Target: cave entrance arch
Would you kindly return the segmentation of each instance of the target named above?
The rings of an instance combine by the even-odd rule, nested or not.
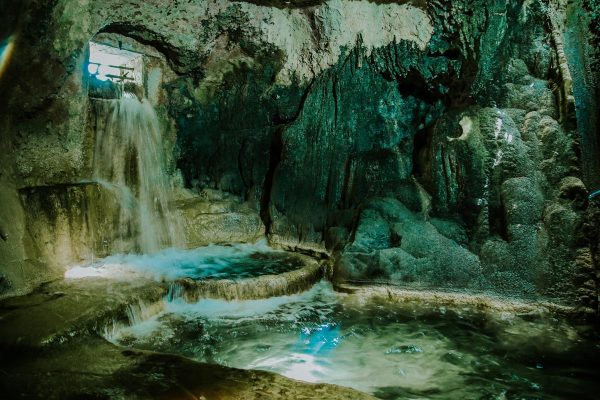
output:
[[[89,97],[102,99],[121,98],[124,93],[132,94],[140,98],[147,98],[155,106],[166,101],[166,94],[163,89],[164,85],[172,79],[174,75],[164,54],[151,45],[144,44],[129,36],[114,32],[102,31],[93,36],[88,43],[88,55],[85,66],[85,78],[87,82]]]

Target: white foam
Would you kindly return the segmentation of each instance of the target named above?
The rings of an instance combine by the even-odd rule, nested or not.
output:
[[[307,303],[333,304],[337,303],[339,295],[333,291],[331,284],[325,281],[321,281],[309,290],[300,294],[295,295],[272,297],[267,299],[238,301],[232,301],[209,299],[202,299],[195,303],[188,303],[181,298],[177,298],[171,301],[166,304],[166,311],[175,314],[182,314],[195,317],[200,317],[212,319],[232,319],[249,318],[274,312],[280,310],[282,306],[289,306],[285,313],[278,313],[278,318],[291,319],[295,319],[299,313],[297,308]]]

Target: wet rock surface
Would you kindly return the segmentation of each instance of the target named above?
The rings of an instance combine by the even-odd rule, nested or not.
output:
[[[286,398],[320,398],[343,399],[372,398],[365,394],[332,385],[314,385],[291,380],[268,372],[248,371],[199,363],[177,356],[123,349],[107,342],[99,336],[119,327],[141,322],[163,311],[165,298],[195,301],[206,296],[231,299],[262,298],[299,292],[309,287],[322,277],[322,267],[317,262],[298,255],[298,261],[308,266],[281,275],[231,281],[220,280],[170,283],[138,278],[134,279],[100,277],[94,278],[69,279],[44,285],[29,295],[7,299],[0,302],[0,388],[4,396],[15,397],[62,399],[78,397],[124,398],[171,398],[179,396],[195,396],[199,398],[271,399]]]
[[[158,302],[165,294],[164,286],[149,281],[117,282],[101,278],[52,283],[29,295],[0,302],[0,388],[5,396],[14,397],[59,399],[84,397],[105,398],[163,398],[184,397],[236,399],[282,399],[287,398],[368,399],[369,395],[336,385],[303,383],[271,372],[238,369],[219,365],[223,360],[208,364],[175,355],[134,349],[135,347],[154,348],[135,336],[136,327],[161,315],[163,320],[173,312],[166,303]],[[273,315],[268,325],[250,324],[238,314],[247,306],[256,319],[261,313],[248,301],[222,301],[221,311],[203,305],[218,301],[199,298],[185,300],[200,303],[187,305],[215,318],[215,324],[242,324],[227,333],[232,339],[228,341],[221,333],[211,340],[206,335],[216,328],[209,323],[195,324],[189,315],[170,329],[183,329],[177,337],[169,336],[168,328],[153,336],[153,343],[163,336],[169,353],[181,353],[180,349],[167,346],[185,343],[196,359],[197,344],[191,337],[213,346],[222,341],[235,347],[234,341],[268,340],[267,332],[282,334],[278,324],[289,325],[297,318],[305,325],[301,339],[317,357],[327,356],[335,344],[321,341],[332,335],[341,335],[340,328],[351,329],[347,335],[342,335],[342,346],[359,343],[359,354],[365,357],[364,334],[369,338],[369,354],[384,358],[385,365],[407,359],[403,362],[426,362],[427,356],[436,359],[436,371],[449,373],[474,368],[490,360],[475,362],[465,349],[473,345],[468,335],[475,335],[487,353],[494,342],[494,354],[511,353],[512,363],[530,365],[533,357],[540,358],[536,368],[524,367],[518,370],[518,379],[503,370],[493,371],[495,383],[502,386],[485,389],[493,394],[505,386],[516,392],[539,393],[578,393],[582,395],[595,388],[592,374],[565,376],[557,369],[571,350],[586,372],[595,364],[580,351],[588,344],[579,340],[579,330],[549,316],[554,315],[569,315],[572,311],[558,305],[528,303],[453,293],[402,291],[392,287],[360,287],[344,285],[341,294],[334,294],[329,288],[325,299],[307,294],[263,300],[281,308],[284,317],[277,325]],[[410,378],[419,370],[408,369],[400,377],[402,384],[377,388],[374,396],[381,398],[413,395],[429,389],[432,397],[446,398],[440,387],[470,394],[471,385],[462,386],[455,381],[444,387],[440,381]],[[413,327],[416,314],[423,323],[440,330],[432,337],[416,334]],[[538,380],[547,374],[560,376],[566,386],[539,386]],[[383,332],[393,333],[394,340],[379,354]],[[343,303],[343,321],[328,322],[322,318],[340,318],[341,306],[332,306],[330,296],[341,297],[333,303]],[[261,354],[279,348],[280,341],[269,341],[269,345],[256,350]],[[125,342],[130,341],[127,348],[107,342],[100,334],[114,341],[117,334]],[[262,334],[236,337],[242,329],[257,329]],[[354,380],[350,386],[369,387],[373,390],[371,381]],[[526,345],[530,352],[526,357],[513,349]],[[388,323],[405,330],[406,336],[398,336]],[[365,318],[367,325],[353,329],[350,325]],[[449,343],[447,337],[463,344],[459,351]],[[323,308],[313,322],[312,307]],[[453,335],[450,320],[458,323],[459,329]],[[322,282],[316,286],[317,293],[329,284]],[[347,386],[343,373],[335,380]],[[533,349],[528,344],[531,337],[537,338]],[[487,334],[498,338],[489,344]],[[134,339],[125,339],[129,328]],[[381,374],[372,370],[381,384]],[[355,371],[361,371],[362,365],[355,365]],[[399,372],[390,369],[385,376]],[[178,304],[183,298],[170,299]]]
[[[135,282],[116,282],[103,279],[86,279],[82,281],[69,280],[51,283],[38,288],[31,294],[0,301],[0,345],[7,356],[13,352],[34,350],[50,344],[66,342],[73,338],[99,331],[113,322],[111,321],[128,320],[128,307],[132,304],[145,304],[149,306],[160,301],[161,297],[167,293],[166,288],[159,283],[148,280],[139,280]]]
[[[366,399],[372,397],[349,389],[323,384],[316,385],[299,382],[268,372],[242,370],[199,363],[178,356],[124,349],[109,343],[99,336],[119,327],[141,322],[164,310],[163,298],[167,293],[167,285],[159,282],[139,279],[123,281],[103,278],[86,278],[75,280],[67,280],[44,285],[30,295],[3,300],[0,305],[0,388],[4,396],[14,397],[59,399],[85,397],[116,398],[171,398],[179,396],[195,396],[199,398],[271,399],[296,398]],[[259,298],[272,296],[273,292],[260,294],[260,288],[275,280],[280,289],[277,294],[293,293],[305,289],[290,279],[289,288],[284,288],[285,275],[278,277],[266,277],[237,282],[254,290],[252,296],[230,282],[227,290],[222,293],[216,290],[191,290],[187,293],[197,301],[199,295],[217,296],[228,293],[230,298]],[[181,289],[178,298],[183,298],[184,293]]]
[[[250,278],[236,280],[228,279],[215,279],[201,280],[183,279],[175,281],[170,288],[169,297],[180,297],[189,302],[196,301],[201,298],[213,298],[231,300],[239,300],[262,299],[277,296],[289,295],[305,291],[321,279],[324,275],[324,267],[320,262],[304,256],[297,256],[304,266],[293,270],[275,275],[271,274]]]
[[[341,326],[350,331],[340,337],[343,343],[359,343],[362,350],[350,353],[349,357],[386,357],[385,363],[400,362],[402,357],[424,358],[444,355],[435,367],[439,373],[474,368],[459,351],[449,352],[431,347],[442,339],[435,335],[426,342],[422,332],[414,337],[416,316],[425,323],[446,327],[450,315],[460,322],[459,337],[463,339],[465,326],[469,332],[487,329],[479,340],[487,340],[490,328],[502,339],[496,350],[503,354],[531,336],[546,338],[532,353],[544,360],[544,368],[563,359],[565,352],[580,352],[577,330],[554,316],[573,318],[578,311],[558,304],[525,302],[457,292],[400,290],[396,287],[339,285],[339,293],[333,292],[329,283],[323,281],[313,286],[323,275],[322,264],[305,256],[295,255],[295,259],[306,266],[283,274],[236,280],[173,280],[168,278],[148,280],[122,273],[93,278],[68,279],[43,286],[30,295],[0,301],[0,386],[4,395],[32,398],[106,397],[111,398],[171,398],[179,396],[232,399],[277,398],[372,398],[365,394],[334,385],[305,383],[253,368],[272,370],[268,363],[243,370],[227,367],[233,364],[218,357],[205,360],[196,353],[199,348],[224,345],[248,347],[245,341],[267,340],[266,333],[281,335],[290,329],[281,330],[278,324],[292,325],[291,335],[302,326],[302,342],[315,357],[326,357],[339,343],[328,336],[340,334]],[[443,387],[468,393],[472,386],[410,378],[416,370],[400,371],[403,384],[379,387],[398,372],[390,370],[385,379],[373,369],[368,373],[378,375],[377,384],[355,379],[349,383],[343,372],[330,380],[308,364],[308,371],[313,371],[318,380],[366,390],[381,398],[430,390],[435,397]],[[501,385],[518,391],[554,393],[558,388],[537,385],[547,372],[519,368],[519,381],[505,371],[498,371]],[[569,388],[560,388],[565,393],[587,393],[593,385],[587,376],[565,378]],[[285,376],[308,379],[297,359]],[[393,333],[395,346],[386,346],[386,353],[379,353],[383,332]],[[262,356],[281,347],[281,341],[269,341],[269,345],[252,350]],[[398,342],[398,331],[387,323],[398,324],[415,343]],[[208,364],[173,355],[137,350],[136,347],[186,355]],[[275,324],[277,313],[267,318],[260,315],[274,307],[283,314],[282,321]],[[213,331],[223,324],[242,324],[223,335]],[[250,257],[266,262],[282,252],[271,252],[259,256],[252,252]],[[210,316],[215,322],[194,323],[194,313]],[[352,328],[351,324],[366,316],[369,327]],[[368,356],[364,355],[363,338],[357,331],[369,337]],[[241,329],[262,332],[257,336],[239,335]],[[344,321],[327,321],[340,313],[343,302]],[[144,335],[146,323],[161,333]],[[155,323],[167,323],[172,319],[178,323],[162,328]],[[516,364],[530,362],[530,358],[516,358]],[[365,373],[360,362],[352,371]],[[575,379],[586,382],[584,387],[574,385]],[[116,342],[126,344],[129,348],[114,346]],[[390,204],[379,204],[381,212]],[[402,318],[393,313],[397,306]],[[149,336],[154,346],[144,342]],[[587,371],[589,358],[583,357]],[[247,318],[259,318],[252,324]],[[484,389],[494,392],[496,387]]]
[[[89,266],[75,267],[66,272],[66,278],[40,286],[31,294],[0,300],[0,348],[8,352],[66,342],[73,338],[100,332],[114,325],[132,323],[148,318],[164,309],[163,299],[182,299],[191,303],[201,298],[214,298],[230,300],[260,299],[298,293],[308,289],[323,277],[323,267],[320,262],[309,257],[273,251],[262,253],[250,250],[241,255],[219,255],[219,249],[211,251],[215,254],[211,257],[209,248],[209,255],[204,258],[195,253],[188,257],[198,258],[197,274],[187,273],[195,278],[178,278],[182,272],[172,271],[182,266],[161,266],[159,261],[141,255],[137,261],[130,255],[128,259],[106,258],[104,268],[101,261]],[[254,267],[254,272],[244,266],[251,262],[264,265],[262,269]],[[230,270],[223,270],[223,264],[230,264]],[[210,268],[211,261],[217,268],[217,272]],[[144,268],[139,265],[153,265],[157,265]]]
[[[96,257],[107,256],[120,246],[112,242],[118,239],[119,215],[119,202],[115,193],[95,182],[84,182],[72,184],[31,187],[23,188],[19,193],[26,212],[28,231],[41,258],[45,260],[55,269],[59,270],[72,263]]]

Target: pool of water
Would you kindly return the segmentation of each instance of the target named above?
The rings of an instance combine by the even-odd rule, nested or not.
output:
[[[304,294],[253,301],[235,301],[203,300],[191,305],[175,298],[167,303],[165,312],[141,323],[113,332],[108,339],[121,345],[185,355],[199,361],[241,368],[266,370],[304,381],[331,383],[354,388],[385,399],[596,399],[600,390],[600,348],[597,339],[561,321],[545,316],[476,311],[467,307],[450,309],[438,305],[424,304],[399,305],[335,292],[327,282],[321,282]]]
[[[103,277],[119,279],[135,279],[141,276],[159,281],[183,278],[191,278],[196,280],[207,279],[231,279],[236,280],[272,274],[279,274],[295,270],[304,266],[302,259],[293,253],[275,250],[269,247],[263,241],[256,244],[242,244],[226,246],[215,245],[203,247],[191,250],[185,250],[173,248],[150,254],[120,254],[107,257],[91,264],[71,267],[64,276],[68,279],[74,279],[88,277]]]

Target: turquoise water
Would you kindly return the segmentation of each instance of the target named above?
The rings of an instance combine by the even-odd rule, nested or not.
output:
[[[191,278],[196,280],[207,279],[230,279],[237,280],[271,274],[279,274],[297,269],[304,266],[302,259],[292,253],[272,249],[263,242],[259,242],[255,244],[240,244],[227,246],[215,245],[188,250],[172,248],[149,254],[121,254],[110,256],[88,265],[73,267],[66,272],[65,277],[72,279],[88,277],[103,277],[121,279],[144,277],[160,281],[165,280],[173,280],[181,278]]]
[[[241,368],[266,370],[304,381],[333,383],[367,392],[384,399],[597,399],[600,392],[600,349],[598,340],[563,322],[544,316],[475,311],[467,307],[454,309],[423,304],[398,305],[335,292],[327,282],[321,282],[305,294],[254,301],[237,301],[203,300],[190,305],[178,299],[167,303],[166,311],[149,320],[114,333],[109,339],[123,345],[185,355],[199,361]]]

